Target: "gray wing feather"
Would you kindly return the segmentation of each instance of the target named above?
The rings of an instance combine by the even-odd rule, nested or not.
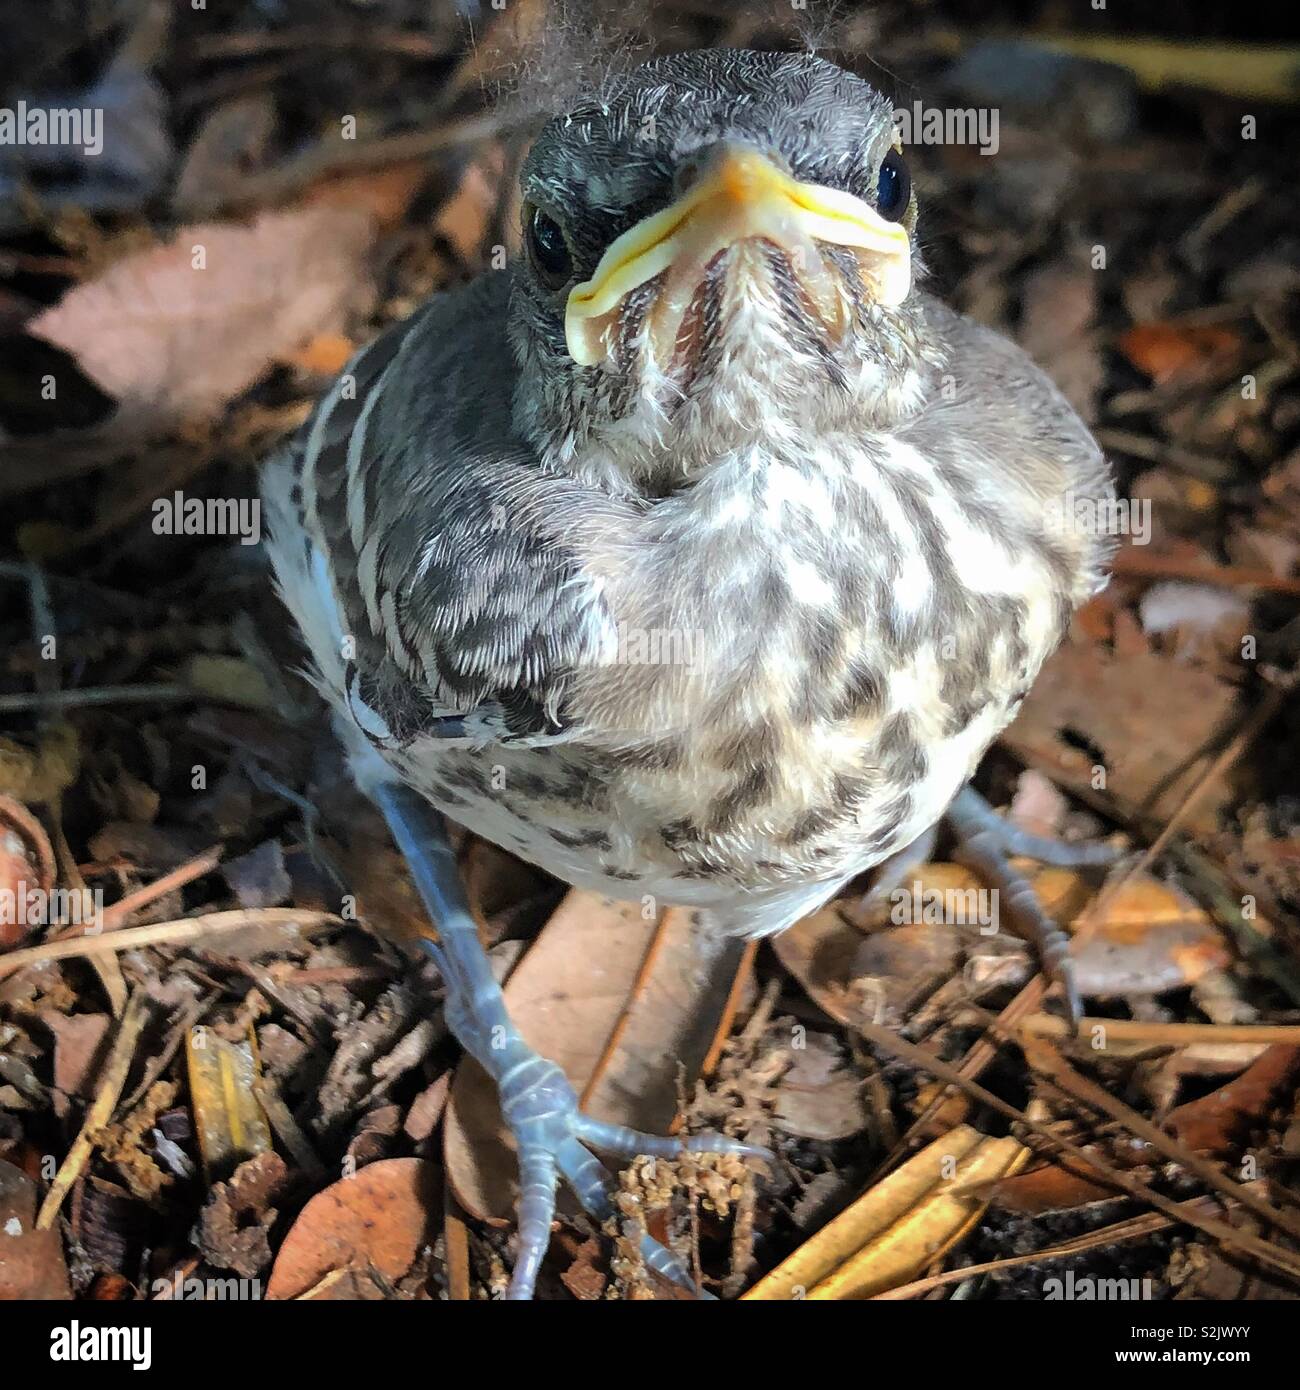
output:
[[[304,428],[302,439],[302,491],[307,530],[325,555],[345,630],[353,638],[356,688],[348,696],[373,712],[398,744],[429,733],[491,737],[557,734],[563,729],[566,675],[597,656],[614,629],[597,584],[583,568],[582,538],[594,501],[571,480],[546,474],[510,424],[516,369],[505,337],[507,274],[493,274],[437,299],[359,354]]]

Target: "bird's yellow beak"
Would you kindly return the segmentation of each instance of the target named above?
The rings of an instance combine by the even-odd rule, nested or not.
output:
[[[743,145],[721,145],[683,196],[667,208],[642,220],[609,244],[591,279],[575,286],[568,297],[565,320],[566,343],[572,358],[581,365],[592,365],[610,357],[621,303],[632,290],[668,270],[653,311],[660,322],[653,336],[670,352],[676,331],[710,263],[719,252],[744,239],[765,239],[784,249],[817,314],[828,327],[842,330],[847,312],[838,276],[819,254],[819,243],[853,248],[869,293],[879,304],[896,305],[907,295],[911,281],[909,236],[902,224],[885,221],[868,203],[842,190],[795,180],[758,151]]]

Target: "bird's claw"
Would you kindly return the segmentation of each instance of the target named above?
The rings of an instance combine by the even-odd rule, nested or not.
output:
[[[517,1143],[519,1173],[518,1252],[506,1298],[530,1299],[549,1242],[559,1179],[566,1181],[585,1211],[600,1224],[616,1215],[613,1179],[591,1148],[625,1157],[641,1155],[671,1159],[688,1152],[719,1152],[770,1158],[766,1151],[719,1134],[700,1134],[681,1139],[647,1134],[594,1119],[580,1110],[576,1093],[558,1066],[534,1053],[515,1061],[497,1076],[503,1117]],[[677,1255],[645,1232],[639,1238],[640,1254],[649,1270],[704,1297],[710,1296],[697,1288],[688,1267]]]
[[[1014,854],[1059,867],[1098,867],[1113,864],[1121,853],[1107,845],[1091,842],[1073,844],[1027,833],[1003,819],[970,785],[959,793],[948,812],[949,823],[958,840],[959,856],[999,891],[1010,916],[1037,951],[1045,973],[1061,987],[1069,1019],[1076,1028],[1084,1013],[1068,936],[1044,910],[1030,881],[1009,862]]]

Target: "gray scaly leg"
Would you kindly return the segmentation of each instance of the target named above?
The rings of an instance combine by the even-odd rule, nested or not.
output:
[[[502,991],[494,979],[461,886],[458,869],[440,817],[427,802],[404,786],[385,782],[371,791],[409,865],[416,888],[439,933],[439,942],[421,941],[443,976],[447,992],[445,1011],[448,1028],[497,1083],[502,1115],[517,1140],[519,1172],[518,1255],[506,1297],[530,1299],[549,1240],[558,1178],[564,1177],[592,1218],[604,1222],[614,1211],[610,1176],[586,1146],[625,1156],[676,1157],[684,1151],[734,1153],[768,1157],[766,1151],[720,1135],[703,1134],[681,1139],[649,1135],[589,1118],[579,1110],[577,1095],[559,1066],[536,1053],[523,1039],[509,1017]],[[648,1267],[687,1288],[695,1288],[688,1268],[671,1251],[646,1235],[640,1245]]]
[[[999,891],[1011,915],[1037,951],[1046,973],[1061,985],[1070,1019],[1077,1024],[1082,1015],[1082,1006],[1066,934],[1043,909],[1029,881],[1008,862],[1014,854],[1059,867],[1082,867],[1110,865],[1118,858],[1118,851],[1094,842],[1072,844],[1027,833],[1001,818],[980,794],[968,785],[958,794],[947,812],[947,819],[959,843],[959,856]]]

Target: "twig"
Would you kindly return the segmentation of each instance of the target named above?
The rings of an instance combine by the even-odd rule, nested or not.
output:
[[[1117,1121],[1226,1198],[1237,1200],[1278,1229],[1300,1240],[1300,1220],[1274,1206],[1246,1186],[1226,1176],[1217,1165],[1201,1157],[1181,1141],[1149,1121],[1104,1088],[1080,1073],[1050,1044],[1042,1040],[1025,1049],[1025,1056],[1031,1067],[1041,1076],[1049,1078],[1053,1089],[1086,1106]]]
[[[101,929],[105,931],[118,930],[128,918],[170,892],[185,886],[219,868],[224,852],[224,846],[218,845],[204,851],[155,880],[133,891],[105,909],[100,918]]]
[[[1130,544],[1121,548],[1113,557],[1112,570],[1116,575],[1155,578],[1171,578],[1226,587],[1250,586],[1275,593],[1300,596],[1300,578],[1280,577],[1269,571],[1235,566],[1225,566],[1195,559],[1185,559],[1174,556],[1148,553]]]
[[[52,1228],[67,1193],[80,1175],[94,1150],[96,1133],[108,1124],[125,1083],[140,1035],[148,1016],[147,995],[138,989],[128,1001],[95,1098],[86,1113],[81,1129],[53,1180],[36,1218],[36,1229]]]
[[[190,944],[198,942],[210,935],[253,928],[294,927],[305,933],[341,923],[342,919],[329,912],[268,908],[263,909],[237,909],[133,928],[125,928],[106,934],[49,942],[0,955],[0,978],[34,963],[58,959],[95,956],[104,953],[118,953],[144,946]]]
[[[1227,1025],[1192,1023],[1168,1023],[1151,1021],[1102,1018],[1082,1018],[1078,1033],[1086,1034],[1095,1029],[1103,1030],[1108,1037],[1120,1041],[1132,1041],[1180,1046],[1205,1043],[1284,1044],[1300,1046],[1300,1025]],[[1021,1020],[1018,1026],[1020,1032],[1035,1037],[1070,1040],[1078,1036],[1067,1020],[1043,1013],[1037,1013]]]
[[[19,693],[0,696],[0,714],[24,713],[34,710],[64,709],[92,705],[180,702],[200,699],[199,694],[188,687],[172,683],[147,684],[80,688],[47,693]]]

